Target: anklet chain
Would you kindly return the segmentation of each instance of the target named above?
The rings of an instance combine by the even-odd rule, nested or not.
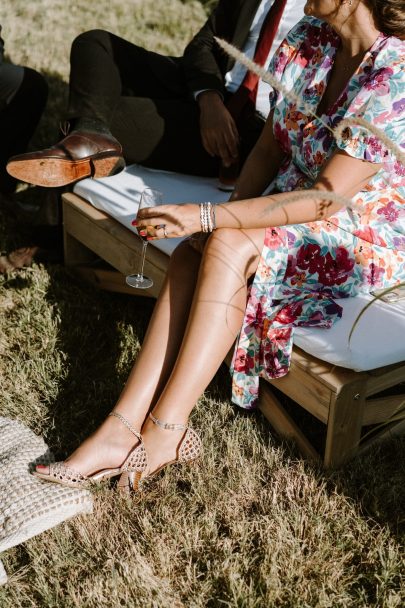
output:
[[[108,416],[110,416],[115,417],[119,419],[125,427],[129,430],[136,436],[138,440],[142,440],[140,433],[134,429],[134,427],[127,421],[125,417],[123,417],[120,413],[113,411],[108,414]]]
[[[184,424],[180,424],[163,422],[158,419],[157,420],[150,411],[149,416],[154,424],[163,429],[168,430],[184,430],[188,429],[188,425]]]

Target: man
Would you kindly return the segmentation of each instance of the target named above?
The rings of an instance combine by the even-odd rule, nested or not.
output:
[[[189,44],[180,58],[166,57],[143,49],[105,31],[95,30],[79,35],[72,44],[69,106],[67,115],[72,131],[58,144],[50,149],[11,158],[7,170],[16,178],[43,186],[61,186],[88,176],[99,177],[112,174],[124,167],[124,161],[140,163],[150,167],[208,176],[217,175],[221,164],[227,166],[243,162],[259,136],[268,110],[266,85],[262,82],[246,95],[240,95],[246,71],[224,54],[214,40],[214,35],[226,39],[256,59],[256,53],[266,30],[266,47],[261,61],[265,66],[288,31],[303,15],[304,0],[220,0],[205,24]]]
[[[15,191],[17,181],[6,172],[6,164],[10,155],[24,152],[39,121],[47,100],[47,85],[43,77],[38,73],[30,68],[14,65],[4,61],[4,42],[0,37],[0,199],[7,201]]]

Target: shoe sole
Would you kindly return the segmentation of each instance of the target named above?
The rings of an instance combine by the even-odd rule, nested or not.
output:
[[[88,157],[78,161],[54,158],[45,158],[29,160],[15,161],[10,161],[7,165],[7,170],[9,174],[20,181],[26,182],[34,185],[46,187],[59,187],[67,185],[88,177],[98,178],[110,176],[115,174],[122,170],[125,166],[124,158],[116,155],[110,156]]]

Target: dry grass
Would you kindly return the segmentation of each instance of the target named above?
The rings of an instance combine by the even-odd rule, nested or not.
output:
[[[96,492],[94,517],[78,518],[6,552],[3,562],[11,575],[9,584],[0,590],[0,608],[131,607],[287,607],[398,607],[404,604],[403,570],[404,482],[405,442],[398,441],[384,446],[337,473],[327,475],[302,462],[290,448],[277,442],[259,415],[243,413],[229,404],[229,375],[222,369],[196,408],[193,421],[203,436],[206,454],[200,467],[172,469],[148,487],[141,496],[126,501],[104,486]],[[63,268],[35,266],[10,277],[0,277],[0,349],[1,415],[17,418],[44,436],[58,457],[66,454],[101,421],[114,403],[141,342],[154,302],[97,292],[74,281]],[[27,61],[51,75],[53,91],[61,91],[67,76],[67,55],[71,37],[85,29],[101,25],[157,49],[178,51],[204,17],[199,3],[164,0],[76,2],[4,0],[2,17],[8,52],[16,61]],[[60,116],[62,96],[55,98],[36,138],[43,141]],[[22,229],[4,214],[0,218],[0,248],[18,237]],[[163,14],[164,24],[155,29]]]

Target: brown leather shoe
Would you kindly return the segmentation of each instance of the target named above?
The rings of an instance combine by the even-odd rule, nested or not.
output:
[[[45,187],[56,187],[63,186],[87,177],[104,177],[115,174],[125,167],[125,162],[122,155],[122,148],[118,141],[111,135],[84,131],[74,131],[54,146],[40,151],[15,156],[9,159],[7,166],[8,173],[18,180]]]

